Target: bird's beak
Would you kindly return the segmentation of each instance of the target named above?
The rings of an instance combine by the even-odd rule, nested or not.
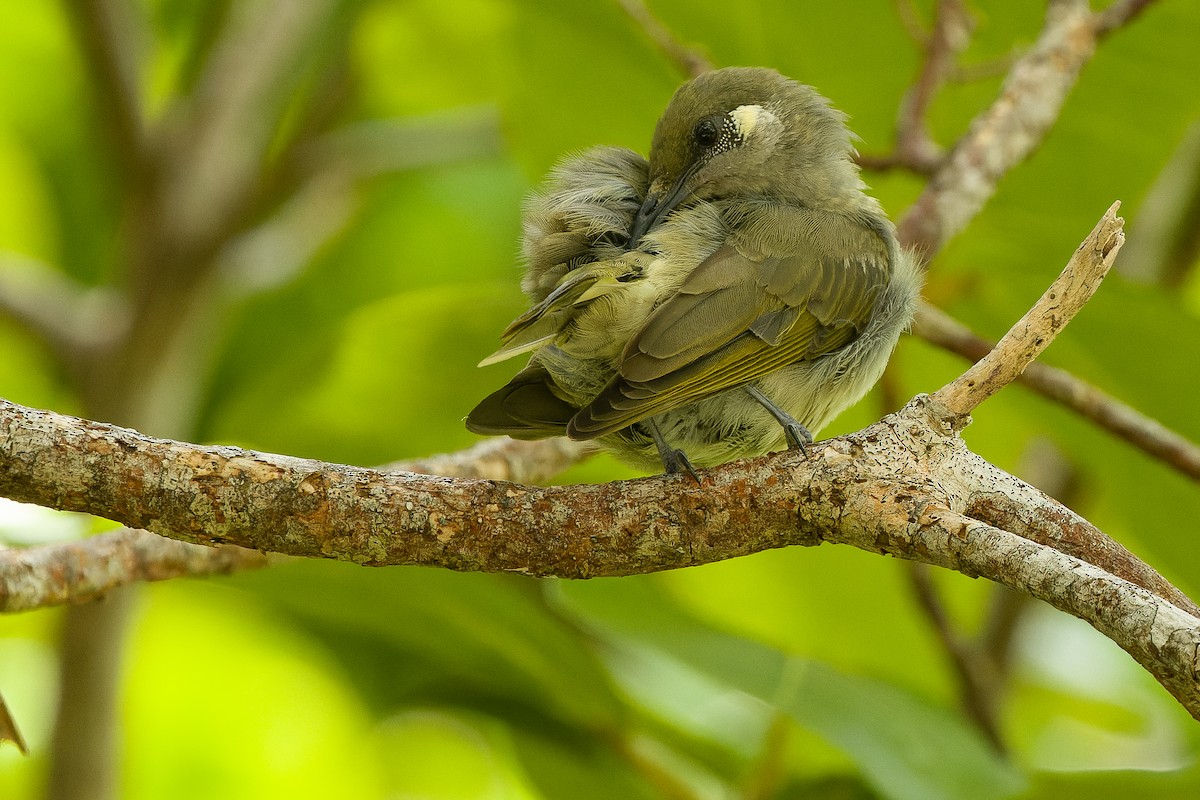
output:
[[[684,171],[667,191],[652,184],[645,200],[635,216],[630,232],[626,250],[634,250],[643,236],[653,229],[691,193],[691,179],[696,170],[695,168]]]

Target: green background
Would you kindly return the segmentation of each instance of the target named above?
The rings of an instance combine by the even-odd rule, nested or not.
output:
[[[1200,729],[1132,660],[1081,622],[1032,603],[1022,608],[1003,691],[1001,729],[1010,753],[999,759],[957,707],[957,683],[943,648],[917,607],[904,564],[847,548],[790,549],[662,575],[572,583],[410,568],[366,569],[334,563],[299,563],[232,577],[142,587],[123,669],[120,785],[123,798],[608,798],[693,797],[932,798],[1197,797]],[[521,199],[562,154],[604,142],[645,151],[654,122],[681,77],[614,2],[512,0],[341,2],[300,59],[274,145],[281,151],[302,137],[302,120],[331,70],[342,80],[337,107],[316,123],[318,136],[361,145],[383,121],[397,131],[383,157],[347,170],[304,202],[274,204],[220,250],[220,301],[203,310],[207,330],[197,348],[192,438],[365,466],[465,447],[477,440],[460,422],[475,402],[510,376],[514,364],[475,368],[522,306],[516,257]],[[1165,0],[1101,44],[1043,147],[1008,176],[981,215],[933,261],[926,296],[986,336],[999,337],[1047,285],[1107,206],[1120,198],[1131,244],[1155,222],[1138,214],[1160,176],[1179,172],[1185,139],[1200,121],[1195,42],[1200,40],[1200,3]],[[62,3],[0,3],[0,262],[98,287],[121,281],[122,190],[128,180],[97,122],[102,113]],[[818,88],[847,112],[867,154],[889,148],[897,106],[919,65],[919,52],[888,1],[846,3],[667,0],[651,7],[684,40],[700,44],[717,65],[767,64]],[[1068,502],[1191,594],[1200,597],[1199,496],[1194,483],[1021,387],[1011,387],[979,408],[965,437],[974,450],[1018,476],[1043,475],[1050,460],[1070,474]],[[1200,280],[1166,287],[1118,268],[1044,357],[1200,441]],[[0,798],[40,797],[57,691],[55,645],[62,609],[0,618],[0,689],[33,749],[29,759],[0,744]],[[229,4],[150,0],[133,4],[148,21],[142,84],[151,118],[187,91]],[[15,321],[0,315],[0,396],[27,405],[83,414],[85,401],[45,346]],[[1031,0],[980,0],[967,64],[988,65],[1029,47],[1042,24],[1043,6]],[[963,368],[959,359],[905,336],[889,377],[899,399],[938,388]],[[930,111],[933,136],[949,144],[999,92],[999,75],[947,86]],[[0,507],[0,541],[17,545],[80,536],[94,523]],[[964,636],[979,630],[996,589],[954,573],[933,576]],[[897,219],[923,185],[911,174],[866,174],[873,191]],[[824,433],[859,429],[890,409],[876,391]],[[605,456],[574,468],[563,481],[600,481],[635,475]]]

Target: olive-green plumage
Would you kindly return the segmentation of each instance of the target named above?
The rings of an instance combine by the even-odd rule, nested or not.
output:
[[[534,305],[503,333],[503,345],[485,364],[531,351],[530,365],[471,412],[466,425],[475,432],[533,439],[565,434],[576,439],[594,439],[639,465],[706,466],[800,442],[862,396],[879,377],[900,333],[912,317],[920,285],[919,271],[874,199],[864,194],[843,117],[812,89],[768,69],[732,68],[707,73],[679,87],[656,128],[648,162],[628,149],[597,148],[565,161],[526,206],[524,220],[525,291]]]

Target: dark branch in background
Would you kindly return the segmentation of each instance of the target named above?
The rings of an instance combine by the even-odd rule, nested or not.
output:
[[[714,68],[712,63],[695,49],[683,45],[659,19],[652,14],[642,0],[617,0],[618,5],[643,31],[667,59],[672,62],[688,77],[695,77]]]
[[[1132,21],[1154,2],[1154,0],[1114,0],[1110,6],[1096,14],[1094,27],[1097,38],[1104,38]]]
[[[999,685],[993,664],[974,642],[969,641],[955,630],[933,580],[931,569],[925,564],[911,563],[907,572],[918,607],[929,622],[947,655],[956,674],[962,708],[994,748],[1002,754],[1006,751],[999,727]]]
[[[908,573],[917,605],[937,638],[957,678],[961,708],[1001,754],[1006,750],[1002,736],[999,716],[1011,669],[1012,639],[1023,613],[1032,606],[1029,596],[1002,585],[993,585],[985,619],[978,633],[972,636],[957,629],[937,588],[934,573],[924,564],[909,564]],[[1027,480],[1070,508],[1076,483],[1074,471],[1054,445],[1045,440],[1035,440],[1022,461]]]
[[[973,21],[962,0],[939,0],[935,8],[933,31],[921,43],[925,53],[917,79],[901,101],[896,127],[896,143],[892,153],[881,156],[860,156],[859,163],[864,167],[875,170],[904,167],[920,174],[932,174],[944,159],[942,148],[930,137],[926,118],[931,104],[942,85],[953,76],[957,68],[957,59],[969,44],[973,28]],[[906,3],[898,3],[898,9],[913,10]]]
[[[77,0],[64,4],[75,28],[77,37],[89,68],[86,72],[94,82],[97,90],[96,113],[107,123],[114,150],[127,176],[138,179],[146,165],[145,156],[148,151],[140,85],[141,54],[147,34],[143,19],[128,0]]]
[[[1016,380],[1042,395],[1058,402],[1194,480],[1200,481],[1200,447],[1137,410],[1063,370],[1034,362]],[[942,348],[974,361],[986,355],[993,348],[990,343],[935,307],[922,302],[913,325],[914,334]]]
[[[1040,145],[1083,68],[1094,53],[1096,20],[1084,0],[1059,0],[1049,5],[1045,26],[1036,44],[1012,66],[996,102],[976,117],[966,134],[958,141],[942,165],[934,173],[922,194],[897,225],[902,244],[930,255],[961,230],[992,195],[1001,176],[1028,157]]]

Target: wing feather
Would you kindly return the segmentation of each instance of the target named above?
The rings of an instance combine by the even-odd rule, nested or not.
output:
[[[810,219],[796,219],[790,229],[795,234],[765,254],[734,236],[692,271],[675,294],[658,307],[625,350],[618,372],[605,389],[572,419],[567,434],[580,439],[604,435],[651,416],[750,381],[794,363],[820,358],[852,342],[865,326],[891,273],[889,244],[873,229],[850,218],[826,215],[815,223]],[[827,236],[814,235],[814,231],[827,231],[832,226],[842,226]],[[795,215],[816,215],[821,212],[789,209]],[[837,253],[820,243],[834,241]]]

